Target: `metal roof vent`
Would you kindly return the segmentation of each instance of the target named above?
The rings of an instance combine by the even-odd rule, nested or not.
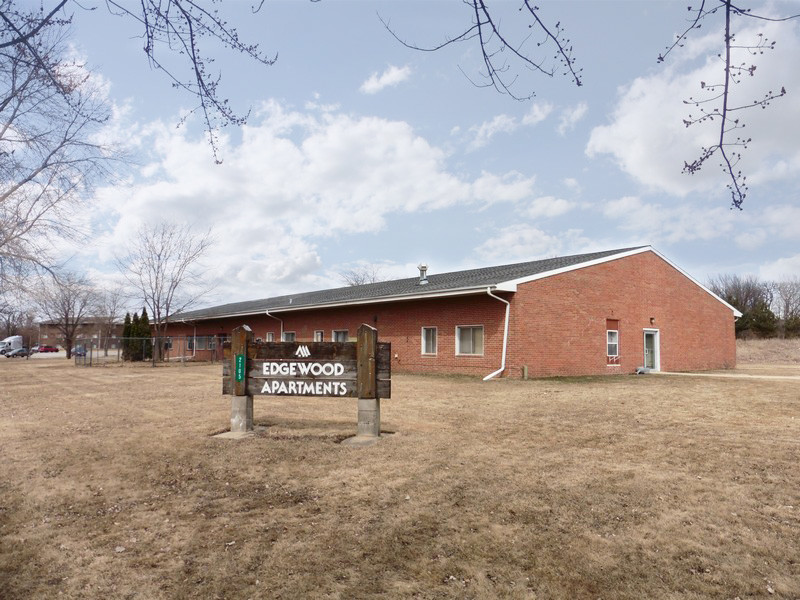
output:
[[[425,285],[428,283],[427,274],[428,265],[424,263],[420,263],[418,267],[420,274],[419,281],[419,285]]]

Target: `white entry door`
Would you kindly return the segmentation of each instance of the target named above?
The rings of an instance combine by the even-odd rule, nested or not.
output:
[[[644,329],[644,364],[645,368],[651,369],[656,371],[660,370],[659,334],[659,330],[652,330]]]

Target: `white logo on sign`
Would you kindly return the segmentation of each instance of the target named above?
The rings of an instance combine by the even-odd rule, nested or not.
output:
[[[304,345],[300,345],[297,349],[295,353],[296,356],[303,358],[307,358],[311,356],[310,350]]]

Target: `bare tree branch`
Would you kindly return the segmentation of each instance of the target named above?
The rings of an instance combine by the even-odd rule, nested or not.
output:
[[[202,52],[203,38],[212,38],[229,50],[240,53],[264,66],[271,66],[277,61],[277,54],[269,57],[261,51],[258,44],[248,44],[241,40],[237,30],[221,17],[218,10],[206,8],[212,4],[187,0],[141,0],[135,10],[130,3],[113,0],[106,0],[106,4],[112,14],[134,19],[142,26],[143,49],[151,66],[165,74],[175,88],[182,89],[195,97],[199,105],[191,112],[199,112],[202,116],[215,161],[220,164],[218,133],[220,129],[230,125],[239,126],[246,123],[250,111],[240,116],[231,109],[229,100],[221,96],[219,86],[222,75],[209,73],[209,66],[213,59],[206,58]],[[190,75],[184,76],[157,57],[161,47],[168,48],[171,57],[180,56],[185,57]]]
[[[147,308],[158,337],[166,337],[170,317],[191,307],[211,290],[207,287],[194,286],[202,277],[201,260],[212,244],[211,231],[196,236],[188,226],[181,226],[171,223],[140,227],[126,255],[116,257],[117,266],[131,286],[137,291]]]
[[[766,108],[772,101],[786,95],[784,86],[778,92],[768,91],[760,99],[735,105],[732,99],[732,84],[740,83],[743,76],[755,76],[756,65],[751,63],[733,63],[732,51],[743,51],[751,55],[758,55],[775,48],[775,42],[759,34],[756,42],[742,45],[735,44],[735,34],[732,30],[732,18],[738,16],[773,22],[780,22],[796,18],[800,15],[776,18],[753,14],[750,9],[743,9],[733,4],[731,0],[719,0],[718,4],[708,10],[706,0],[702,0],[698,9],[688,8],[694,15],[689,25],[664,52],[658,56],[658,62],[663,62],[674,49],[683,46],[690,33],[701,28],[704,21],[721,12],[724,16],[724,50],[718,55],[723,65],[723,77],[721,83],[700,82],[700,89],[708,96],[701,98],[691,97],[683,102],[698,109],[698,113],[688,115],[683,122],[686,127],[705,122],[718,122],[718,132],[716,144],[702,148],[698,158],[684,163],[683,173],[694,174],[700,171],[707,161],[716,155],[720,157],[719,165],[728,178],[727,188],[730,194],[732,208],[741,209],[748,192],[747,177],[738,166],[742,158],[743,151],[753,139],[733,133],[745,127],[740,117],[734,117],[731,113],[759,107]]]
[[[340,272],[341,279],[349,286],[354,286],[380,282],[385,279],[381,274],[381,269],[378,265],[372,264],[366,264],[359,267]]]
[[[483,0],[462,0],[471,12],[471,24],[463,29],[456,35],[446,37],[444,41],[430,46],[415,44],[400,36],[380,14],[378,16],[384,26],[395,39],[408,48],[428,52],[434,52],[459,43],[476,41],[480,49],[482,64],[481,74],[486,83],[477,83],[459,67],[471,82],[478,87],[490,87],[517,100],[528,100],[536,94],[531,88],[520,94],[515,89],[520,73],[528,71],[551,77],[557,74],[559,63],[563,69],[561,74],[570,77],[576,86],[582,86],[581,69],[576,69],[571,42],[565,36],[560,21],[550,29],[539,16],[539,7],[531,4],[528,0],[524,0],[519,10],[523,18],[524,34],[519,34],[512,40],[499,25],[492,11]],[[544,51],[550,45],[555,46],[555,55],[550,58],[534,58],[534,53]],[[531,40],[533,35],[540,35],[542,39],[534,44]]]

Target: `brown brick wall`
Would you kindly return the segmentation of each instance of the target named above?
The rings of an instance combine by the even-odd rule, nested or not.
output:
[[[644,329],[659,329],[661,367],[664,371],[698,370],[734,367],[736,362],[733,312],[651,251],[634,255],[520,285],[512,305],[511,331],[507,364],[509,376],[519,376],[523,365],[528,365],[530,375],[562,375],[630,373],[644,364]],[[608,366],[606,356],[606,319],[619,320],[619,366]]]
[[[299,311],[295,313],[277,313],[284,324],[284,331],[295,331],[297,341],[312,342],[314,330],[324,329],[324,341],[331,341],[332,331],[346,329],[353,341],[360,324],[366,323],[377,328],[380,340],[391,342],[393,359],[392,368],[398,372],[428,372],[485,375],[499,368],[501,356],[505,305],[483,294],[447,299],[389,303],[357,307]],[[197,323],[196,336],[229,333],[236,326],[247,324],[253,330],[254,338],[266,339],[266,333],[273,332],[275,341],[280,341],[280,322],[265,315],[255,315],[240,318],[222,319]],[[484,325],[484,356],[455,356],[455,328],[460,325]],[[421,354],[421,327],[437,327],[437,355],[431,356]],[[170,325],[169,332],[172,336],[193,335],[193,327],[175,323]]]
[[[643,328],[659,329],[661,370],[696,370],[731,367],[736,363],[733,312],[653,253],[647,252],[523,284],[516,293],[497,293],[512,302],[506,376],[521,377],[523,364],[533,376],[630,373],[643,364]],[[324,329],[324,341],[330,341],[333,329],[347,329],[352,339],[362,322],[378,328],[380,340],[392,342],[393,368],[396,372],[430,372],[486,375],[500,368],[505,304],[484,294],[461,297],[375,304],[367,306],[279,313],[286,331],[295,331],[297,341],[312,341],[314,330]],[[197,322],[196,335],[223,334],[242,324],[250,325],[256,338],[266,339],[267,332],[272,332],[276,341],[280,339],[280,322],[265,315]],[[455,328],[459,325],[484,325],[484,356],[457,356],[455,352]],[[619,320],[620,365],[608,367],[606,353],[606,320]],[[421,355],[421,327],[437,327],[438,351],[436,356]],[[170,324],[170,335],[193,335],[192,325]]]

